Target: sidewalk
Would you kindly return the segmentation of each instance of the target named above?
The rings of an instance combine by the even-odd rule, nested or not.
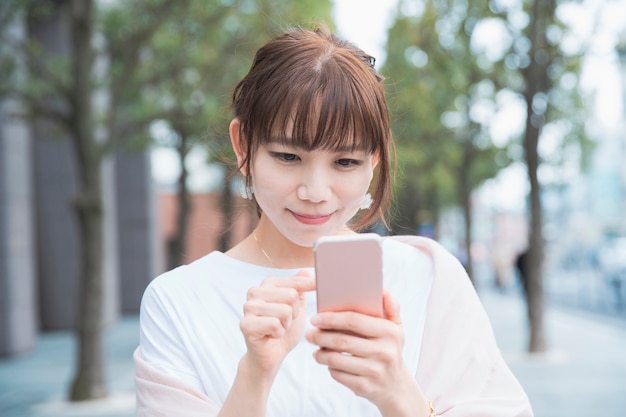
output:
[[[546,354],[530,355],[525,353],[527,335],[525,306],[519,296],[498,294],[486,289],[478,292],[494,325],[494,330],[504,356],[526,390],[534,407],[536,417],[587,417],[591,415],[606,417],[622,417],[626,415],[626,322],[567,310],[551,309],[546,312],[546,332],[550,349]],[[35,350],[20,357],[0,360],[0,417],[134,417],[133,371],[132,353],[138,342],[137,317],[125,317],[106,333],[107,382],[110,396],[105,400],[74,404],[65,401],[73,369],[74,342],[71,334],[66,332],[41,335]]]
[[[134,410],[135,405],[132,354],[138,343],[138,316],[131,316],[122,319],[105,333],[106,379],[109,395],[108,399],[78,403],[68,403],[66,399],[73,374],[75,345],[74,336],[69,332],[56,332],[41,335],[34,350],[23,355],[6,359],[0,359],[0,417],[130,417],[135,415]]]
[[[546,353],[530,355],[526,351],[528,336],[525,302],[516,294],[504,295],[486,290],[479,293],[492,322],[495,334],[504,357],[530,398],[536,417],[584,417],[593,415],[605,417],[626,417],[626,320],[607,317],[576,310],[553,307],[546,310],[544,321],[545,332],[549,349]]]

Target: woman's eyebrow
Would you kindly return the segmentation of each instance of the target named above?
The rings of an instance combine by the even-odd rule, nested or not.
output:
[[[337,146],[330,144],[323,144],[317,148],[324,150],[337,153],[345,153],[362,151],[366,152],[371,149],[364,143],[358,143],[356,144],[344,144]],[[300,141],[293,141],[290,137],[272,136],[267,140],[266,144],[284,146],[304,151],[311,151],[312,149],[308,144]]]

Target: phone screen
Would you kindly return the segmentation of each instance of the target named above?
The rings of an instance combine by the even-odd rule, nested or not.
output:
[[[383,316],[382,296],[383,284],[382,240],[379,235],[371,233],[363,234],[345,235],[324,237],[318,240],[314,246],[317,294],[317,304],[318,312],[329,311],[356,311],[361,313],[379,317]]]

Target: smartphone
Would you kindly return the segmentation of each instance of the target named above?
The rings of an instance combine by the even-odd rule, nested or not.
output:
[[[317,291],[317,312],[334,311],[354,311],[373,316],[383,317],[383,303],[382,298],[383,280],[382,240],[379,235],[370,233],[321,237],[314,245],[315,270]]]

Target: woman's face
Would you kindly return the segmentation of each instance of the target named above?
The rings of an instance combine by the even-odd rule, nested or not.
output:
[[[357,212],[369,187],[377,161],[373,154],[360,150],[320,150],[308,151],[300,147],[276,142],[272,142],[259,146],[254,153],[250,167],[254,196],[264,215],[282,235],[294,244],[310,248],[319,237],[338,233]],[[245,156],[239,136],[240,121],[234,119],[230,126],[232,144],[240,166]]]
[[[256,200],[264,214],[287,239],[300,246],[310,247],[320,236],[336,234],[357,213],[372,179],[375,162],[374,156],[364,151],[331,151],[321,150],[307,151],[301,148],[277,143],[269,143],[258,147],[251,164],[252,183]]]

